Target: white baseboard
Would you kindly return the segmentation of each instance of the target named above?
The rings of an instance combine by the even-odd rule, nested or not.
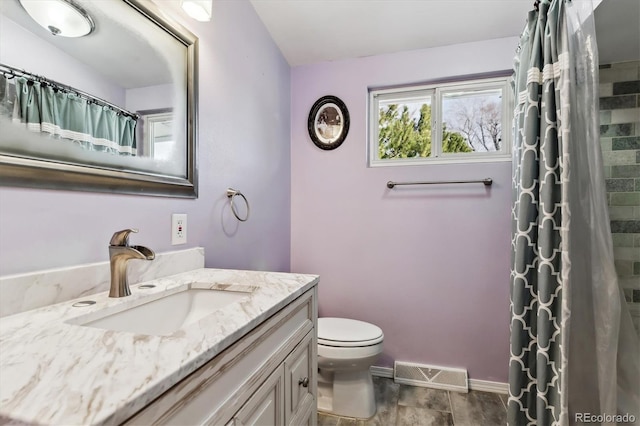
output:
[[[489,381],[473,379],[469,379],[468,384],[470,390],[474,390],[495,393],[504,394],[508,394],[508,383]]]
[[[394,377],[394,369],[389,367],[385,367],[374,366],[370,367],[370,373],[374,376],[393,379]]]
[[[468,379],[468,385],[470,390],[474,390],[502,394],[508,394],[508,383],[472,379]],[[372,375],[374,376],[394,379],[394,372],[393,368],[387,367],[372,366],[370,369]]]

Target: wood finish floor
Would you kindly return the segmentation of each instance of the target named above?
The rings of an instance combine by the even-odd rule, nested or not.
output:
[[[491,426],[506,425],[506,395],[476,391],[471,391],[467,394],[456,392],[411,386],[394,383],[393,379],[374,377],[374,383],[377,406],[377,414],[369,420],[362,420],[335,416],[318,413],[318,426],[438,426],[442,425],[467,426]]]

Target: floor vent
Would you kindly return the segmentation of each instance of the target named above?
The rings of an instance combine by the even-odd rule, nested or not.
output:
[[[449,390],[468,393],[468,379],[466,370],[453,368],[417,364],[396,361],[394,364],[394,381],[401,384]]]

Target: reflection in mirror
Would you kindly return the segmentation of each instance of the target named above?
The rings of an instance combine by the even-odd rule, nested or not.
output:
[[[84,150],[124,155],[137,155],[135,131],[137,115],[91,95],[49,79],[0,63],[0,85],[4,94],[0,99],[0,110],[6,129],[10,126],[28,131],[27,135],[35,134],[35,147],[26,143],[7,140],[7,149],[14,153],[28,153],[29,149],[36,150],[35,155],[41,154],[47,146],[63,147],[66,143],[72,153],[74,146]],[[51,140],[59,141],[52,144]]]
[[[175,148],[175,142],[172,131],[173,125],[173,113],[171,109],[160,109],[156,110],[138,111],[139,116],[138,123],[138,141],[142,141],[138,148],[139,155],[146,155],[160,161],[166,161],[170,160],[172,153]]]
[[[96,27],[85,36],[63,37],[56,24],[36,23],[23,5],[34,0],[1,0],[0,6],[0,160],[4,171],[0,173],[0,184],[84,190],[115,191],[144,194],[195,197],[195,36],[158,14],[154,4],[144,0],[74,0],[46,0],[70,4],[85,13]],[[39,178],[45,172],[50,179]]]

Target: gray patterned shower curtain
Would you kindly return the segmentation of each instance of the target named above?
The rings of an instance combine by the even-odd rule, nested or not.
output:
[[[598,95],[598,60],[591,0],[542,0],[537,11],[531,11],[517,51],[514,80],[516,104],[514,117],[512,266],[511,281],[511,325],[508,418],[509,425],[560,425],[579,424],[595,415],[598,424],[616,424],[617,415],[631,414],[640,422],[638,389],[640,385],[638,341],[618,285],[614,265],[599,138]]]

